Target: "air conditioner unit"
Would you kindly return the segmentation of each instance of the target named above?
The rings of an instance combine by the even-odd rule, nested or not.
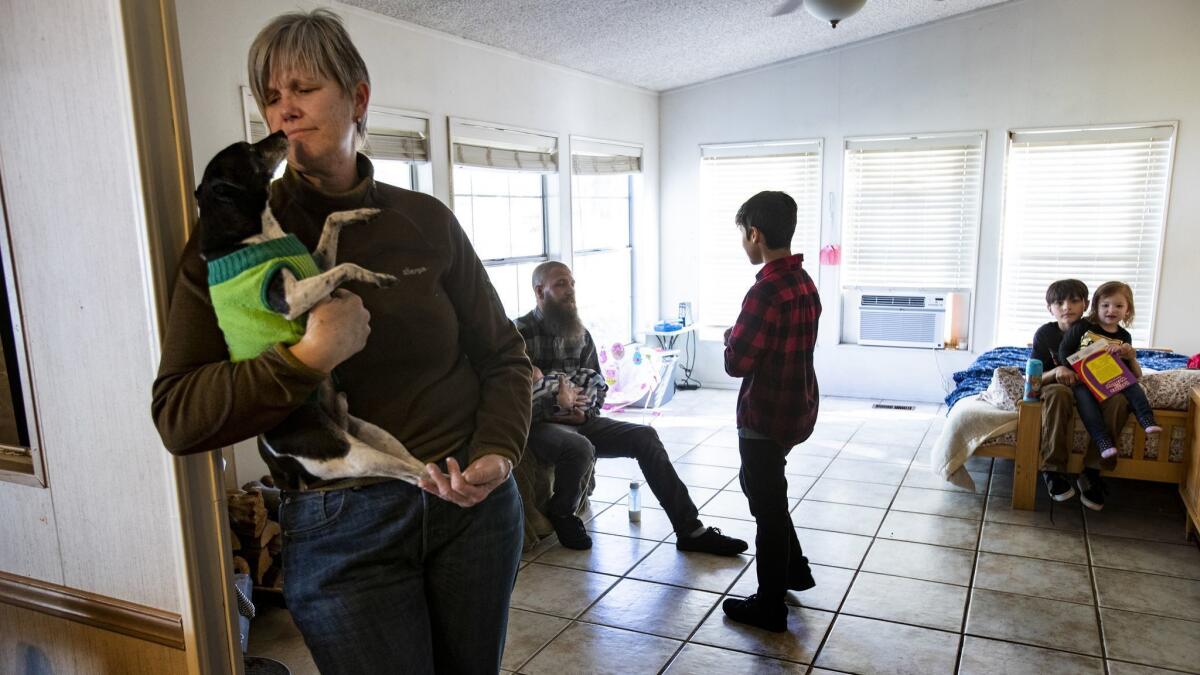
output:
[[[880,291],[863,290],[859,298],[859,333],[858,344],[863,345],[902,347],[944,348],[947,293]]]

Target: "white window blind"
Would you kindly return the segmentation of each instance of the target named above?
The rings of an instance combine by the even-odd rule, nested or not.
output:
[[[740,244],[742,232],[735,224],[736,212],[747,199],[764,190],[786,191],[797,203],[797,226],[792,242],[792,252],[804,254],[806,268],[815,279],[819,248],[821,209],[821,179],[822,141],[814,140],[747,144],[701,145],[700,293],[697,299],[696,320],[706,325],[727,326],[735,322],[746,292],[753,283],[758,268],[750,264]]]
[[[415,163],[429,161],[429,118],[422,114],[371,106],[368,110],[368,130],[366,140],[361,150],[366,156],[375,159]],[[253,144],[268,136],[269,129],[262,117],[248,87],[242,86],[242,90],[247,139]]]
[[[449,121],[452,163],[459,166],[546,173],[555,173],[558,169],[558,136],[451,118]]]
[[[622,144],[572,137],[571,144],[572,174],[577,175],[597,175],[642,173],[642,146]]]
[[[843,229],[843,287],[867,287],[946,289],[973,289],[981,204],[984,133],[891,138],[847,139],[845,146]]]
[[[370,107],[367,119],[368,129],[367,138],[362,150],[364,154],[373,159],[394,160],[412,162],[429,162],[429,118],[422,116],[379,108]]]
[[[1175,130],[1175,124],[1012,132],[1009,137],[1004,212],[1000,301],[997,337],[1001,344],[1027,344],[1038,326],[1050,319],[1045,302],[1045,290],[1054,279],[1079,278],[1093,291],[1104,281],[1119,280],[1132,286],[1137,315],[1130,331],[1136,343],[1145,344],[1149,341],[1165,219]]]
[[[573,269],[576,280],[580,315],[600,345],[616,341],[627,342],[633,338],[632,232],[634,227],[634,183],[641,180],[642,146],[572,136],[570,140],[572,165],[572,193]]]

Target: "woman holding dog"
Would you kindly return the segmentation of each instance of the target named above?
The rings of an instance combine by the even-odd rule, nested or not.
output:
[[[419,488],[400,481],[362,478],[323,483],[263,452],[284,495],[280,518],[284,533],[285,599],[322,673],[495,673],[500,667],[510,598],[520,554],[522,513],[511,470],[520,457],[528,429],[530,368],[521,339],[503,312],[480,261],[450,210],[432,197],[375,182],[370,161],[356,151],[365,137],[370,87],[368,71],[339,18],[326,10],[278,16],[261,31],[248,52],[251,88],[271,131],[284,131],[289,138],[288,172],[272,185],[271,208],[281,225],[313,250],[327,214],[369,206],[383,211],[369,222],[348,227],[341,235],[338,259],[399,277],[399,286],[385,290],[355,284],[310,310],[304,336],[294,345],[279,344],[255,358],[232,364],[208,295],[207,273],[194,236],[185,249],[171,307],[159,375],[154,386],[153,415],[166,446],[175,455],[209,451],[254,437],[276,426],[334,370],[338,389],[346,393],[351,413],[384,428],[429,466]]]

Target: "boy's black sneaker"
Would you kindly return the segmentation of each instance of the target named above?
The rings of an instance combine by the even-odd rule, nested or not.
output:
[[[726,556],[732,556],[737,555],[747,550],[748,546],[745,541],[727,536],[722,534],[720,528],[708,527],[700,535],[693,537],[677,537],[676,547],[681,551],[700,552]]]
[[[752,595],[743,600],[728,598],[722,604],[722,609],[729,618],[737,622],[747,624],[773,632],[787,632],[787,605],[781,601],[776,604],[767,603],[759,599],[757,595]]]
[[[1042,476],[1049,495],[1051,499],[1057,502],[1061,502],[1071,499],[1076,493],[1075,488],[1071,485],[1068,479],[1061,473],[1050,471],[1043,471]]]
[[[564,516],[550,516],[549,519],[558,537],[559,542],[563,547],[575,550],[586,550],[591,548],[592,542],[580,518],[572,514]]]
[[[1076,484],[1079,490],[1081,502],[1088,508],[1097,511],[1103,510],[1107,489],[1097,469],[1087,468],[1077,477]]]

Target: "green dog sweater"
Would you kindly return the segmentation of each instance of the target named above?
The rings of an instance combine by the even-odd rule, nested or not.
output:
[[[245,247],[208,263],[208,279],[211,301],[230,353],[231,361],[237,362],[253,358],[277,343],[292,345],[299,341],[305,330],[304,319],[289,320],[269,307],[267,296],[268,285],[279,270],[287,268],[300,280],[321,273],[310,253],[296,236],[290,235]]]

